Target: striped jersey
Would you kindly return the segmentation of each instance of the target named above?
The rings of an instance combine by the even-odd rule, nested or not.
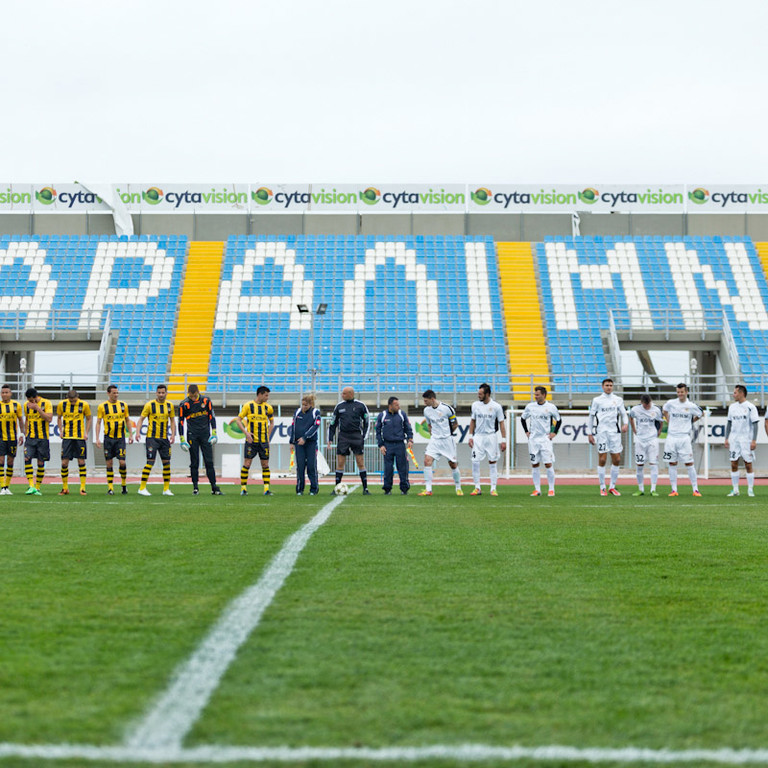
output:
[[[17,420],[23,418],[21,406],[19,402],[11,399],[8,403],[0,402],[0,440],[14,442],[18,440],[17,424]]]
[[[126,433],[125,430],[125,422],[129,415],[126,403],[122,401],[118,401],[114,403],[107,401],[98,406],[97,413],[97,418],[102,420],[104,425],[104,437],[111,438],[124,438]]]
[[[273,417],[274,409],[268,402],[258,404],[255,400],[243,405],[239,414],[239,418],[244,421],[248,430],[253,436],[254,442],[261,443],[269,442],[270,436],[269,422]]]
[[[146,403],[142,410],[141,417],[147,420],[147,431],[146,436],[149,438],[164,439],[168,439],[169,421],[174,418],[174,411],[173,404],[167,401],[162,404],[156,400]]]
[[[29,401],[25,401],[23,411],[26,422],[26,435],[28,438],[49,440],[49,423],[36,411],[29,409]],[[36,405],[46,414],[53,414],[51,402],[41,397],[36,398]]]
[[[87,438],[85,431],[85,419],[91,417],[91,412],[89,404],[79,399],[72,403],[68,399],[59,403],[57,407],[57,414],[62,420],[63,431],[61,435],[62,439],[70,439],[83,440]]]

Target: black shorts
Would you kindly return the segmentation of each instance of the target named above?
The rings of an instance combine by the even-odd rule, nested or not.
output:
[[[61,457],[62,459],[73,460],[71,459],[85,460],[87,457],[87,444],[85,440],[77,439],[62,439]]]
[[[159,453],[161,460],[165,463],[170,461],[171,453],[171,448],[169,439],[154,438],[148,437],[146,439],[146,457],[148,462],[154,462],[157,454]]]
[[[257,456],[262,460],[269,461],[270,449],[270,444],[267,442],[253,442],[251,443],[246,443],[244,455],[245,459],[252,459]]]
[[[31,461],[36,458],[39,461],[45,462],[50,460],[50,443],[48,439],[32,438],[27,438],[24,445],[24,455],[25,461]]]
[[[18,445],[16,440],[2,440],[0,443],[0,456],[10,456],[16,458]]]
[[[351,435],[340,433],[338,438],[336,454],[342,456],[348,456],[351,452],[355,455],[362,455],[364,451],[364,440],[362,434]]]
[[[121,461],[125,461],[126,451],[126,442],[125,437],[119,438],[105,437],[103,445],[105,460],[110,461],[115,458]]]

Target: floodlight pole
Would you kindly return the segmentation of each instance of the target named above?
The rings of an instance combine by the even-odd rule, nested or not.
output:
[[[320,316],[325,315],[328,304],[320,303],[314,312],[305,304],[298,304],[297,309],[302,315],[309,314],[310,318],[310,366],[309,371],[311,379],[311,395],[316,395],[316,387],[317,375],[319,371],[315,364],[315,315]]]

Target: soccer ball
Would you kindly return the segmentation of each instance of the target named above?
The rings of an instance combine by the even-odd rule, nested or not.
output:
[[[335,493],[338,495],[347,495],[349,491],[347,484],[342,482],[335,486]]]

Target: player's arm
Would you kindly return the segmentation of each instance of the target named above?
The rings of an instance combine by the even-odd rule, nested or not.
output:
[[[731,418],[728,418],[726,424],[724,446],[728,450],[730,446],[729,438],[732,430],[732,422]]]
[[[619,411],[622,421],[621,432],[625,434],[628,430],[629,419],[627,410],[624,404],[623,400],[620,401]]]
[[[375,430],[377,445],[382,455],[386,455],[386,447],[384,446],[383,435],[383,412],[380,412],[376,419],[375,426]]]
[[[215,414],[211,400],[206,397],[206,410],[208,415],[210,432],[209,442],[217,443],[217,424]]]
[[[125,414],[125,419],[124,417],[126,435],[128,436],[128,443],[134,443],[134,437],[129,416],[128,409],[126,405]]]
[[[23,409],[19,406],[16,413],[16,419],[18,423],[19,430],[18,434],[17,443],[19,445],[23,445],[24,440],[25,428],[25,424],[23,416]]]
[[[370,427],[370,415],[367,407],[363,403],[364,411],[362,418],[362,436],[364,440],[367,435]]]
[[[333,412],[328,432],[328,442],[333,442],[337,427],[338,423],[339,416],[338,411],[339,405],[338,403]],[[765,428],[768,430],[768,427]]]
[[[169,418],[170,430],[170,438],[169,438],[171,445],[175,442],[177,426],[176,428],[176,419],[174,413],[173,405],[171,403],[170,408],[170,414]]]
[[[253,434],[249,430],[244,421],[247,417],[248,412],[247,405],[244,405],[236,418],[236,421],[238,426],[244,435],[247,443],[253,443]]]
[[[271,439],[273,434],[274,426],[274,411],[270,405],[270,409],[268,413],[269,416],[268,421],[268,443]]]
[[[60,437],[63,435],[63,403],[59,403],[57,407],[57,426]],[[44,414],[42,410],[38,408],[40,415],[44,417]]]
[[[550,440],[553,440],[560,430],[562,425],[562,418],[557,408],[554,408],[554,412],[552,416],[551,425],[549,436]]]
[[[86,402],[85,407],[85,430],[86,440],[90,439],[93,419],[90,407]]]
[[[594,398],[590,406],[588,421],[588,441],[591,445],[595,445],[596,412],[597,406]]]
[[[501,437],[500,448],[501,452],[506,450],[506,418],[502,407],[499,406],[500,417],[498,420],[499,429]]]
[[[469,435],[468,444],[471,449],[474,442],[473,437],[475,430],[476,425],[474,415],[472,415],[470,421],[469,429],[468,433]]]
[[[451,414],[448,419],[450,431],[451,435],[455,434],[458,428],[458,423],[455,411],[452,407],[448,406],[451,412]],[[431,423],[430,426],[430,436],[431,434]]]
[[[695,415],[692,419],[692,424],[699,420],[703,417],[703,410],[697,405],[695,405],[696,410],[698,411],[698,415]]]
[[[414,434],[413,429],[407,414],[403,413],[405,434],[408,447],[411,448],[413,444]]]
[[[182,402],[179,407],[178,422],[178,433],[180,440],[180,442],[184,443],[184,430],[185,418],[184,405]]]
[[[523,430],[527,437],[530,437],[530,432],[528,427],[527,418],[529,411],[527,405],[520,417],[521,427],[522,425]]]
[[[662,419],[656,419],[654,422],[657,432],[657,439],[660,435],[662,430],[663,424],[663,416]],[[656,412],[660,413],[660,410]]]
[[[309,440],[314,439],[318,432],[321,422],[321,413],[316,407],[313,411],[313,423],[306,432],[303,438],[306,443]]]
[[[148,417],[150,412],[150,405],[148,402],[144,407],[139,418],[136,426],[135,437],[135,442],[140,442],[142,434],[141,431],[144,419]]]

